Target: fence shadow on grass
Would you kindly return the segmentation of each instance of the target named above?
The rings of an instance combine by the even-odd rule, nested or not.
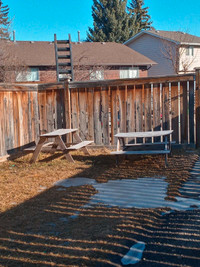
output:
[[[97,206],[85,207],[90,199],[96,192],[93,186],[89,185],[84,186],[65,188],[55,186],[42,192],[35,197],[19,205],[14,207],[0,215],[0,263],[4,266],[14,266],[18,265],[33,266],[37,265],[46,266],[121,266],[121,259],[128,251],[130,247],[138,241],[142,241],[146,243],[146,247],[142,262],[137,266],[182,266],[183,263],[192,266],[198,266],[200,261],[200,257],[196,256],[200,251],[198,244],[200,240],[200,236],[198,232],[200,229],[196,222],[200,216],[200,212],[180,212],[177,219],[173,213],[166,216],[161,216],[161,210],[157,209],[129,209],[114,207]],[[88,170],[80,170],[78,176],[83,177],[88,177],[89,172],[94,173],[93,167],[96,171],[94,177],[101,182],[114,178],[130,178],[134,176],[134,167],[124,164],[119,168],[114,167],[114,159],[109,156],[88,157],[87,160],[93,160],[93,166]],[[85,160],[86,156],[74,155],[75,160]],[[145,162],[145,158],[138,168],[140,170]],[[154,164],[151,160],[147,167]],[[192,241],[188,242],[191,236],[193,232]]]

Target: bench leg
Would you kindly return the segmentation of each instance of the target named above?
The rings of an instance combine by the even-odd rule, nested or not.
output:
[[[34,152],[32,157],[30,161],[30,163],[35,163],[42,148],[42,147],[44,144],[46,140],[46,137],[40,137],[39,141]]]
[[[168,156],[169,155],[165,154],[165,168],[168,167],[168,161],[167,163]]]
[[[116,166],[119,166],[119,157],[120,156],[116,155]]]
[[[74,163],[74,161],[72,157],[69,153],[69,151],[66,151],[66,147],[63,141],[59,135],[57,138],[56,136],[56,142],[60,147],[63,152],[64,152],[66,159],[70,162]]]

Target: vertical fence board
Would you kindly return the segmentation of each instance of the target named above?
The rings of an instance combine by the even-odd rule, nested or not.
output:
[[[72,118],[72,128],[79,128],[79,110],[78,89],[73,89],[71,92],[71,102]]]
[[[40,91],[39,93],[38,91],[38,99],[39,111],[40,127],[40,133],[43,134],[47,133],[47,128],[46,111],[46,93],[44,91]]]
[[[94,140],[97,145],[102,145],[102,133],[101,116],[102,109],[101,106],[101,89],[99,88],[95,88],[94,93],[94,111],[93,109],[94,115]]]
[[[126,87],[120,87],[118,92],[119,94],[118,93],[119,101],[119,128],[120,132],[126,132],[126,102],[127,100]]]
[[[142,101],[142,93],[141,86],[136,86],[135,96],[136,104],[136,131],[142,131],[143,114]]]
[[[190,131],[190,143],[194,143],[194,92],[193,88],[194,88],[193,86],[194,82],[189,82],[189,115]]]
[[[169,112],[170,108],[169,104],[170,106],[169,95],[169,85],[170,84],[166,83],[164,84],[163,85],[163,90],[162,88],[163,96],[163,119],[162,117],[163,121],[163,130],[169,130]]]
[[[85,88],[83,89],[79,89],[79,111],[80,109],[79,118],[79,132],[80,136],[83,140],[87,140],[88,136],[87,118],[87,96],[85,92]]]
[[[94,99],[94,92],[93,88],[88,88],[87,91],[87,105],[88,121],[88,136],[89,140],[94,140],[94,115],[93,111]]]
[[[102,132],[103,144],[108,145],[110,145],[110,140],[109,123],[109,101],[110,101],[109,97],[109,93],[108,88],[104,87],[103,87],[101,91],[102,105]]]
[[[129,87],[127,91],[127,132],[135,132],[135,100],[134,91],[135,93],[134,87]]]
[[[146,84],[145,93],[144,99],[145,101],[144,105],[145,107],[145,131],[151,131],[151,88],[147,85]]]
[[[181,90],[180,94],[181,100],[181,137],[182,143],[187,143],[188,139],[188,135],[187,126],[188,128],[187,122],[188,124],[187,117],[187,82],[182,82],[181,85]]]
[[[154,126],[153,124],[154,131],[159,131],[160,129],[160,88],[158,84],[154,84],[153,97],[153,118]],[[154,140],[157,141],[159,140]]]
[[[178,90],[177,83],[172,83],[171,86],[171,95],[172,111],[172,125],[173,133],[172,137],[173,135],[173,141],[174,139],[177,143],[178,141]]]
[[[112,134],[113,132],[112,139],[112,144],[116,144],[117,142],[116,138],[113,136],[118,133],[118,118],[119,120],[118,115],[118,96],[117,91],[118,91],[116,87],[112,87],[111,92],[111,120]]]

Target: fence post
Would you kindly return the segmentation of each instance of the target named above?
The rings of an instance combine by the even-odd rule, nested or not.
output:
[[[199,68],[195,68],[196,86],[196,92],[195,96],[196,100],[195,102],[196,114],[196,141],[197,147],[200,147],[200,66]]]
[[[66,127],[67,129],[71,129],[71,97],[69,85],[69,82],[68,81],[64,83],[64,98],[65,114],[65,121]],[[68,142],[69,141],[70,144],[72,141],[72,137],[70,133],[69,138]]]

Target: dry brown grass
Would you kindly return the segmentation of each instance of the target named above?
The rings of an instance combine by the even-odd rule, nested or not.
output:
[[[152,233],[159,230],[164,220],[160,215],[161,209],[121,209],[117,207],[110,208],[99,206],[84,208],[84,206],[95,192],[94,188],[88,185],[77,187],[73,187],[60,191],[52,184],[59,180],[72,177],[88,177],[93,178],[100,182],[105,182],[111,179],[134,179],[140,177],[166,177],[168,184],[168,199],[180,194],[178,190],[182,184],[189,176],[189,171],[197,158],[197,154],[191,153],[176,152],[169,160],[169,168],[164,167],[164,158],[160,156],[130,158],[121,162],[119,168],[115,164],[115,158],[109,155],[109,151],[104,150],[92,151],[91,156],[85,156],[79,152],[73,154],[75,164],[67,162],[61,155],[57,154],[53,157],[46,154],[41,154],[37,163],[29,165],[30,155],[24,156],[1,164],[0,193],[1,212],[0,219],[0,265],[5,266],[33,266],[37,265],[44,266],[120,266],[120,259],[132,244],[138,240],[153,243]],[[79,212],[79,216],[74,219],[69,217]],[[170,250],[164,241],[166,251]]]

